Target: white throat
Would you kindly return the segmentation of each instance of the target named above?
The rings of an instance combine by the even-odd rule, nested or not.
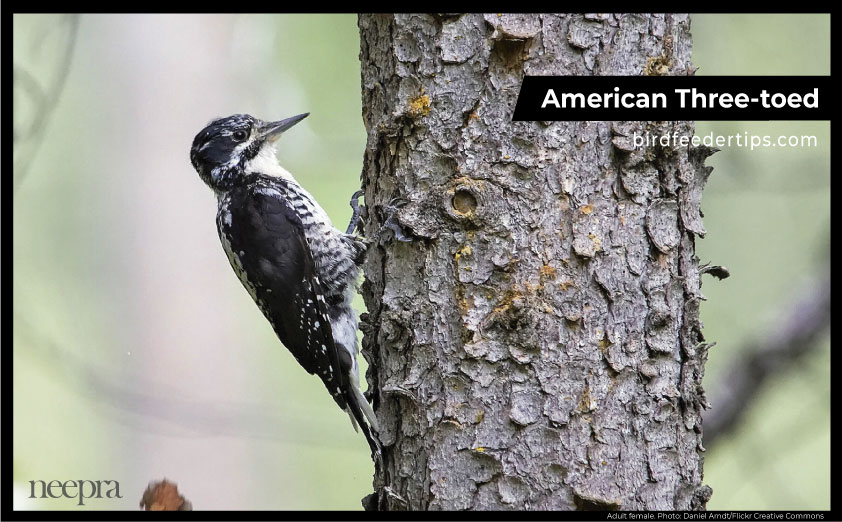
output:
[[[275,148],[272,144],[267,143],[262,146],[257,155],[245,164],[245,173],[258,173],[271,176],[278,177],[290,180],[294,180],[292,174],[279,165],[276,157]]]

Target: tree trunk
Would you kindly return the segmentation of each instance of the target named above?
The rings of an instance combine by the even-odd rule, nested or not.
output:
[[[514,122],[510,121],[523,75],[593,75],[692,74],[690,24],[687,15],[364,15],[360,16],[363,113],[368,136],[363,175],[369,232],[384,224],[383,206],[396,195],[410,201],[396,216],[412,243],[384,239],[369,251],[362,290],[369,313],[363,317],[364,349],[384,446],[384,466],[375,473],[375,495],[367,498],[370,509],[704,509],[711,488],[702,485],[701,410],[705,404],[701,384],[706,353],[699,320],[700,280],[693,235],[703,235],[699,200],[710,169],[703,166],[707,150],[684,147],[633,148],[631,133],[693,135],[693,122]]]

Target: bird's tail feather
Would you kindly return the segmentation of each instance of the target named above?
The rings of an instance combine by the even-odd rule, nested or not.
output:
[[[348,414],[355,432],[359,433],[359,427],[352,411],[350,406],[348,406],[346,410]]]
[[[352,424],[357,432],[361,428],[371,449],[372,455],[379,464],[382,464],[382,448],[376,433],[372,432],[372,427],[375,432],[379,429],[379,424],[375,415],[371,407],[358,387],[351,386],[352,392],[346,395],[347,410],[351,419]]]
[[[371,406],[360,389],[359,380],[355,370],[351,370],[348,374],[350,381],[350,387],[351,392],[346,394],[350,396],[345,399],[348,404],[348,410],[356,431],[357,428],[356,423],[363,423],[362,419],[358,417],[351,411],[358,410],[364,415],[372,429],[376,432],[380,432],[379,422]]]
[[[353,387],[353,400],[365,416],[369,424],[376,432],[380,432],[379,422],[372,408],[363,394],[358,387]]]
[[[353,368],[349,373],[350,382],[345,394],[347,410],[351,419],[352,424],[357,432],[362,429],[372,452],[373,456],[378,463],[382,463],[382,448],[376,434],[380,429],[378,420],[372,408],[361,391],[359,385],[359,379],[355,370]]]

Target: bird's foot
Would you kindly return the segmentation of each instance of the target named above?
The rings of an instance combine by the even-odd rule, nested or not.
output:
[[[353,211],[351,219],[345,234],[352,234],[359,224],[362,207],[359,203],[359,198],[364,194],[364,190],[357,190],[352,196],[350,201],[350,205]]]
[[[412,242],[412,238],[406,235],[403,230],[397,219],[397,212],[410,202],[402,198],[396,197],[390,200],[387,204],[381,207],[384,223],[376,233],[369,237],[360,237],[359,239],[365,244],[367,248],[374,244],[378,243],[380,239],[387,231],[391,230],[397,240],[404,242]],[[361,214],[367,210],[367,206],[359,204],[358,200],[363,194],[363,190],[358,190],[352,197],[350,204],[353,210],[352,219],[345,233],[351,235],[358,227],[362,234],[361,221]]]
[[[397,197],[389,201],[389,203],[383,207],[383,213],[386,218],[384,224],[375,235],[377,239],[387,230],[392,230],[395,238],[396,239],[403,242],[412,242],[411,238],[405,235],[400,225],[397,220],[397,212],[402,208],[408,204],[407,200]]]

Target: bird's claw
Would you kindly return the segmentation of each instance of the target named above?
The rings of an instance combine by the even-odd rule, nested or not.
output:
[[[392,230],[395,238],[396,239],[403,242],[412,242],[411,238],[404,234],[402,229],[397,220],[397,212],[408,204],[408,200],[398,197],[394,197],[383,208],[386,219],[378,234],[378,236],[387,229]]]
[[[350,205],[353,211],[351,219],[345,234],[352,234],[357,227],[360,221],[360,216],[362,207],[359,203],[359,198],[363,196],[364,192],[363,190],[357,190],[352,196],[350,201]]]
[[[397,240],[404,242],[411,242],[412,238],[406,235],[397,220],[397,212],[408,204],[408,200],[398,197],[394,197],[387,204],[382,206],[382,213],[385,219],[379,231],[370,238],[362,237],[358,239],[368,246],[377,242],[386,230],[391,230]],[[359,204],[358,199],[365,193],[361,190],[357,190],[352,196],[350,201],[350,205],[353,210],[352,218],[346,231],[348,235],[353,234],[354,230],[360,225],[360,215],[367,207]],[[361,228],[359,232],[364,233]]]
[[[406,206],[410,202],[404,198],[398,197],[393,197],[384,207],[384,211],[388,213],[393,213],[402,208]]]
[[[394,236],[398,241],[405,242],[413,242],[412,238],[404,234],[400,225],[395,220],[394,216],[390,216],[385,223],[381,229],[382,232],[386,229],[392,230]]]

